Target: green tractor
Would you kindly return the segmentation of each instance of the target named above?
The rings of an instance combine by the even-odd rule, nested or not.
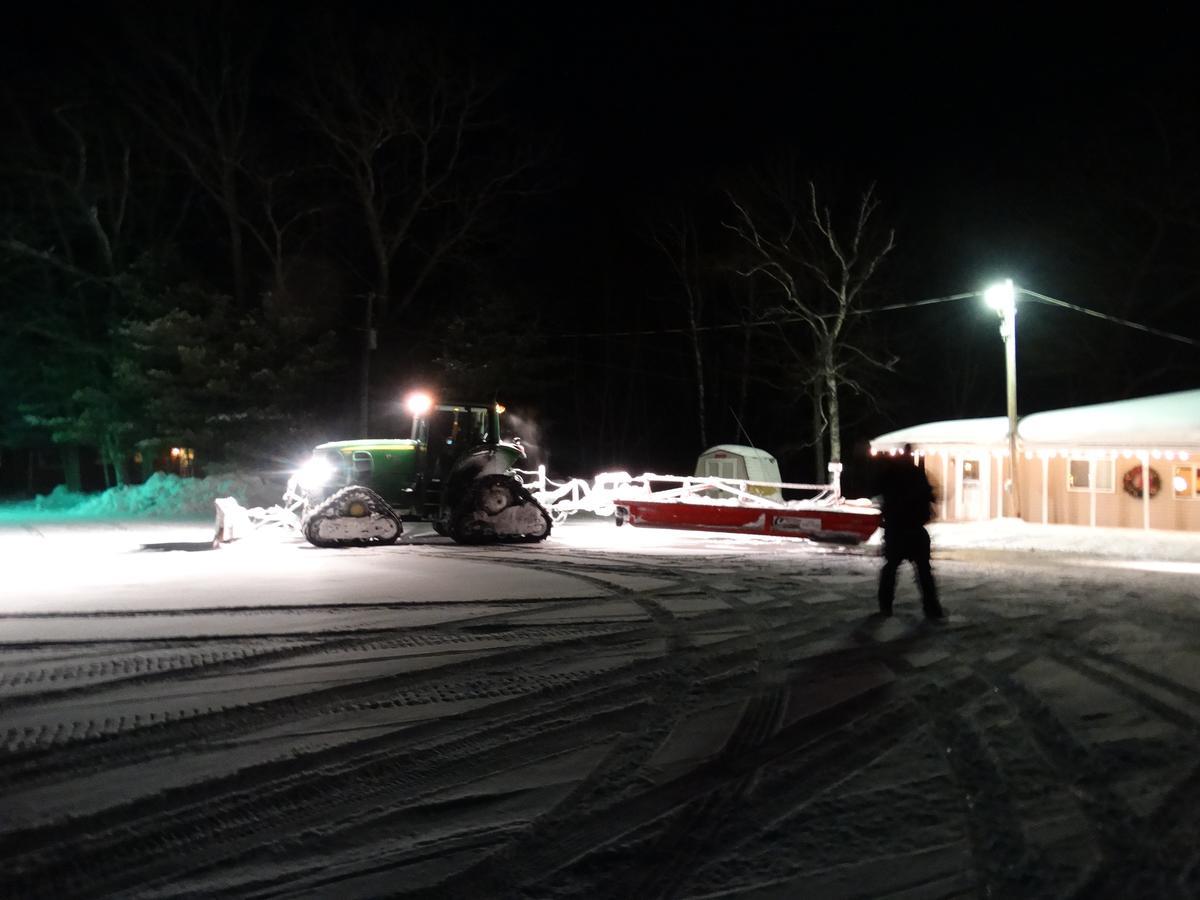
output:
[[[312,459],[296,474],[289,489],[303,498],[302,532],[311,543],[322,548],[393,543],[402,531],[402,520],[429,520],[436,532],[465,544],[542,541],[551,533],[551,517],[513,473],[513,467],[526,455],[519,442],[499,440],[501,405],[476,403],[436,405],[426,395],[414,395],[408,403],[413,416],[412,437],[405,439],[365,439],[328,442],[314,447]]]

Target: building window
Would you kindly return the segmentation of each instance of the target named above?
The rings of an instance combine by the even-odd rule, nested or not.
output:
[[[1107,493],[1114,492],[1114,481],[1115,461],[1110,459],[1102,459],[1092,460],[1071,458],[1068,464],[1068,491]],[[1095,486],[1090,483],[1091,466],[1094,465]]]
[[[1195,499],[1200,498],[1200,467],[1192,466],[1175,466],[1172,481],[1175,499]]]

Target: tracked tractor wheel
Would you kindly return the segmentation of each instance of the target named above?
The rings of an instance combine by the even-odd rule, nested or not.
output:
[[[363,486],[350,486],[340,490],[310,511],[301,524],[301,529],[307,540],[316,546],[324,548],[359,547],[395,543],[402,531],[400,519],[380,495]]]
[[[500,481],[492,481],[481,486],[476,501],[476,507],[489,516],[496,516],[514,503],[514,497],[512,487],[507,483]]]
[[[481,477],[474,482],[459,503],[450,521],[450,535],[456,542],[467,544],[536,542],[549,536],[552,524],[549,514],[516,479],[507,475],[493,474]]]

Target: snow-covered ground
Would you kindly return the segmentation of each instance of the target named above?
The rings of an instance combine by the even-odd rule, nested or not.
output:
[[[901,584],[895,619],[872,619],[878,545],[844,549],[788,540],[618,528],[606,520],[571,520],[539,546],[459,548],[415,524],[396,547],[320,551],[284,532],[269,532],[211,550],[212,525],[202,520],[12,514],[0,525],[0,896],[657,897],[1187,897],[1200,895],[1200,596],[1200,536],[995,523],[933,526],[936,570],[950,622],[926,626],[912,584]]]

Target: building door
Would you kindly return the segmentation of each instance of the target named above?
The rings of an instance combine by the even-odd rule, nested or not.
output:
[[[978,521],[987,517],[987,499],[981,473],[981,459],[977,457],[961,457],[957,460],[958,488],[957,507],[959,520]]]

